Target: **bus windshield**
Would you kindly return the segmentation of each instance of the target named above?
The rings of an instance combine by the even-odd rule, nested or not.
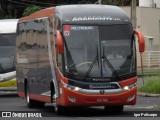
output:
[[[0,73],[4,73],[14,71],[15,69],[15,64],[14,66],[15,58],[15,43],[16,35],[14,34],[0,34]]]
[[[132,26],[130,25],[123,25],[101,26],[91,26],[71,25],[64,25],[63,30],[64,41],[65,51],[65,71],[68,73],[81,76],[88,77],[113,77],[120,76],[131,73],[135,72],[135,48],[133,40],[133,33]]]

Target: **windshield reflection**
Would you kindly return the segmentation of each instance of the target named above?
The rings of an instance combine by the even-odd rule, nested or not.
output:
[[[132,46],[133,42],[131,42],[132,38],[132,29],[130,25],[125,25],[103,26],[87,26],[69,25],[65,25],[63,30],[63,34],[65,39],[65,71],[68,73],[77,75],[82,76],[84,76],[84,78],[91,77],[112,77],[112,76],[116,77],[120,75],[131,73],[135,71],[135,70],[130,68],[135,68],[133,63],[133,59],[135,59],[132,52],[134,48]]]
[[[16,38],[15,34],[1,34],[0,37],[0,73],[4,73],[14,71],[15,69],[15,36]]]

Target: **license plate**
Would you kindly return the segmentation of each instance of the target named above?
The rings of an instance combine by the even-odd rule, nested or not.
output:
[[[97,101],[97,103],[103,103],[101,102],[105,103],[103,102],[108,102],[108,99],[104,98],[98,98]]]

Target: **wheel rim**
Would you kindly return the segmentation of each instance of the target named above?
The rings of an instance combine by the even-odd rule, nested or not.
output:
[[[26,94],[27,92],[26,99],[28,105],[30,103],[29,92],[27,87],[27,91]]]
[[[55,112],[58,112],[58,106],[56,104],[55,106],[54,109],[55,107]]]

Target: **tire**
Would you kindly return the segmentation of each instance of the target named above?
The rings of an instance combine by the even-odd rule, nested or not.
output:
[[[55,113],[58,115],[63,115],[66,109],[66,108],[60,105],[57,105],[57,103],[54,107]]]
[[[51,101],[53,105],[55,113],[58,115],[63,115],[66,109],[66,107],[64,107],[60,105],[59,106],[56,102],[56,98],[55,95],[56,97],[53,83],[51,83],[51,89],[50,87],[51,91]]]
[[[124,106],[122,105],[119,105],[115,106],[105,106],[105,108],[104,108],[106,112],[111,113],[122,113],[124,108]]]
[[[51,103],[55,103],[56,100],[54,87],[53,83],[51,83],[51,89],[50,87],[51,95]]]
[[[53,104],[54,110],[57,115],[59,115],[63,114],[63,107],[57,104],[56,101],[55,92],[53,83],[51,83],[51,89],[50,87],[51,93],[51,103]]]
[[[29,87],[27,83],[26,86],[26,99],[27,107],[32,108],[39,108],[44,107],[45,103],[43,102],[38,101],[30,99],[29,94]]]

